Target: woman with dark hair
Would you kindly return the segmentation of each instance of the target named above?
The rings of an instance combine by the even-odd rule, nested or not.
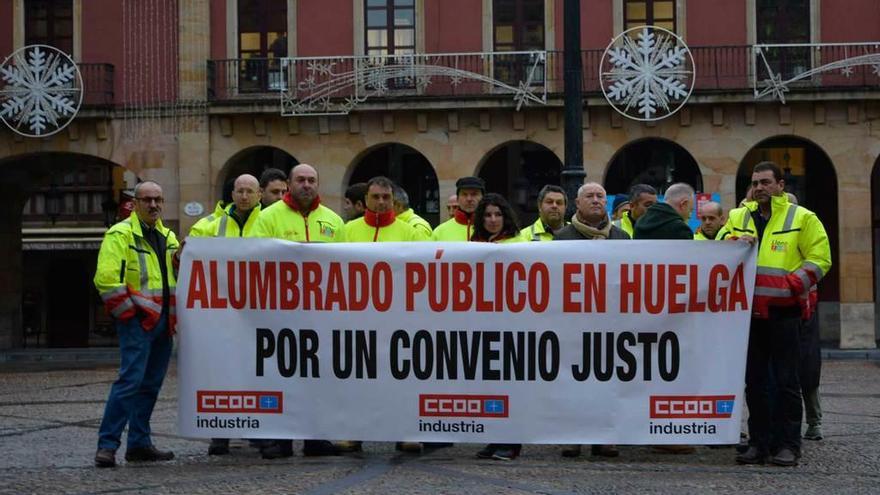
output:
[[[476,208],[474,216],[474,232],[470,240],[477,242],[510,243],[515,242],[522,242],[526,240],[521,237],[514,212],[505,198],[499,194],[489,193],[484,196]],[[522,444],[489,444],[475,455],[479,458],[501,460],[513,460],[520,454]]]
[[[515,213],[505,198],[497,193],[487,193],[482,199],[475,210],[474,219],[474,231],[470,241],[500,243],[523,242],[518,226]]]

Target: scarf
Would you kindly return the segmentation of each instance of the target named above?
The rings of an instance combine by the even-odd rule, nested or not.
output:
[[[599,227],[597,228],[590,226],[580,221],[576,213],[571,219],[571,223],[576,230],[582,235],[588,239],[595,240],[604,240],[609,238],[612,225],[607,216],[603,220]]]

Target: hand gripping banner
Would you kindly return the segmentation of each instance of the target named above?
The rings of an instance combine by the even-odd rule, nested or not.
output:
[[[179,431],[184,436],[392,441],[618,444],[731,444],[739,441],[748,332],[755,273],[755,249],[737,242],[641,241],[578,241],[506,244],[462,243],[305,244],[267,239],[191,238],[183,255],[177,295],[179,322]]]

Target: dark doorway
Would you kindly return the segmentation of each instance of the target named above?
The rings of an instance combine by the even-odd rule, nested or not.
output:
[[[49,265],[52,282],[48,284],[47,302],[50,309],[47,315],[48,347],[87,347],[89,343],[89,329],[90,291],[82,290],[90,284],[90,274],[94,276],[94,267],[87,269],[81,256],[63,251],[53,253]]]
[[[680,182],[689,183],[698,193],[703,191],[702,176],[697,162],[687,150],[672,141],[656,138],[649,138],[630,143],[619,150],[611,162],[605,175],[604,186],[608,194],[627,194],[632,185],[642,183],[651,185],[662,194],[670,185]]]
[[[828,341],[839,340],[839,304],[840,298],[838,220],[838,194],[836,174],[831,160],[823,150],[811,142],[794,136],[782,136],[764,140],[750,150],[741,162],[737,176],[736,192],[737,204],[744,198],[750,182],[752,167],[763,161],[771,161],[782,167],[785,175],[786,191],[795,194],[800,205],[816,213],[823,224],[828,235],[832,253],[832,268],[819,284],[820,303],[835,303],[820,305],[820,324],[822,339]]]
[[[282,149],[270,146],[260,146],[246,149],[233,156],[224,167],[224,171],[220,184],[221,189],[220,193],[223,203],[230,203],[234,180],[241,174],[249,173],[259,179],[262,172],[269,168],[277,168],[288,174],[293,167],[300,163],[297,159]]]
[[[372,178],[378,176],[386,176],[406,190],[410,200],[410,205],[417,214],[421,216],[433,226],[437,226],[439,222],[440,204],[438,179],[433,167],[424,155],[413,148],[402,144],[392,143],[378,146],[369,151],[357,162],[352,171],[347,185],[368,181]]]
[[[537,201],[538,194],[543,186],[548,184],[561,185],[560,175],[563,165],[559,158],[549,149],[542,145],[524,140],[510,142],[497,148],[485,158],[478,175],[487,182],[487,191],[503,195],[515,210],[521,227],[532,223],[538,218]]]

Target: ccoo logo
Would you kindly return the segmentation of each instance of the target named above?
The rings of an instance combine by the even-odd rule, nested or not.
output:
[[[256,413],[279,414],[283,412],[283,394],[279,391],[209,391],[199,390],[197,394],[197,411],[201,413]]]
[[[725,395],[721,396],[650,396],[650,418],[655,419],[726,419],[732,416],[735,400],[735,395]]]
[[[474,395],[452,394],[419,394],[419,416],[440,417],[468,417],[491,418],[505,418],[509,416],[509,400],[507,395]]]

